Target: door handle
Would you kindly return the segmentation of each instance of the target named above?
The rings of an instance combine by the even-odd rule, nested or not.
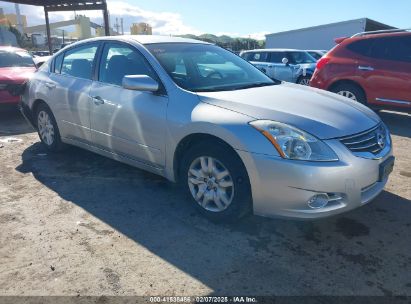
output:
[[[56,85],[55,83],[46,82],[45,84],[47,88],[52,89],[53,89],[57,86]]]
[[[99,96],[95,96],[91,98],[93,99],[95,105],[99,105],[104,104],[104,99]]]
[[[360,70],[369,71],[374,71],[374,68],[370,66],[358,66],[359,71]]]

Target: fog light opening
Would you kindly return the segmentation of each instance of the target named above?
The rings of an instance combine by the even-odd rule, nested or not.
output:
[[[328,195],[324,193],[325,194],[317,194],[310,198],[307,203],[310,208],[315,209],[320,209],[326,207],[329,201],[329,197]]]

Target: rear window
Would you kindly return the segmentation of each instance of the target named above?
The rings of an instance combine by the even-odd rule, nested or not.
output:
[[[35,67],[34,62],[32,56],[26,51],[16,51],[0,50],[0,68],[11,67]]]
[[[72,76],[77,78],[90,79],[92,78],[92,73],[94,61],[95,56],[97,51],[98,45],[97,43],[91,43],[79,46],[69,50],[65,52],[61,67],[60,73],[63,75],[67,75]]]
[[[52,72],[57,73],[59,74],[61,72],[61,68],[64,56],[64,53],[59,54],[55,59],[54,62],[54,71]]]

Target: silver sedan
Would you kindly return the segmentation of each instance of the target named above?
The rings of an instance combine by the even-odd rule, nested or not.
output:
[[[28,84],[21,105],[22,112],[37,129],[41,140],[50,151],[59,151],[66,144],[74,145],[166,177],[169,181],[179,182],[200,212],[213,220],[232,221],[253,211],[256,215],[301,218],[317,218],[338,214],[368,203],[382,191],[394,164],[389,131],[377,115],[366,107],[349,99],[317,89],[272,80],[249,63],[228,51],[211,44],[188,39],[154,36],[119,36],[92,39],[73,44],[56,54],[42,66]]]

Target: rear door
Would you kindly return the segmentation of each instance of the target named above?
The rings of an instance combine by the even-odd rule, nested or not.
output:
[[[72,139],[84,142],[90,142],[91,138],[90,127],[90,110],[91,102],[89,94],[92,82],[93,70],[95,66],[95,59],[99,45],[99,43],[95,42],[85,44],[68,50],[64,53],[57,56],[54,62],[54,68],[50,74],[49,79],[44,83],[47,88],[48,103],[52,109],[53,112],[59,125],[61,136]]]
[[[367,65],[360,66],[359,69],[363,68],[371,70],[362,72],[367,73],[369,77],[366,77],[368,90],[367,90],[369,102],[382,105],[387,105],[403,107],[411,107],[411,35],[397,35],[375,39],[369,53],[370,59]]]

